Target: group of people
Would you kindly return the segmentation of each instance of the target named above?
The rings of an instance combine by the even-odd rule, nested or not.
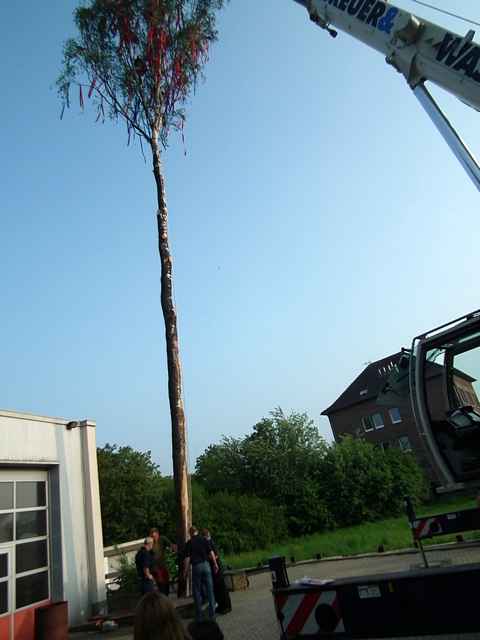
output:
[[[146,594],[157,590],[167,596],[169,595],[170,585],[170,577],[167,564],[166,553],[168,549],[176,550],[174,546],[167,537],[161,535],[158,528],[151,528],[143,545],[137,553],[135,557],[135,562],[139,579],[141,593]]]
[[[204,618],[203,606],[208,603],[208,617],[213,620],[216,614],[225,614],[231,611],[231,600],[225,585],[220,556],[208,529],[203,529],[201,534],[193,525],[190,529],[190,537],[179,560],[179,573],[186,582],[189,576],[190,568],[192,572],[192,588],[195,607],[195,618],[197,622]],[[158,592],[168,597],[169,593],[170,577],[167,565],[166,554],[168,549],[176,550],[175,546],[164,536],[162,536],[157,528],[152,528],[142,547],[137,553],[135,559],[140,585],[141,593],[145,595],[154,592]]]

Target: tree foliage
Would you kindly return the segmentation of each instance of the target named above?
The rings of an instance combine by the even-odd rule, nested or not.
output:
[[[193,520],[197,526],[210,528],[219,546],[227,553],[265,547],[292,535],[297,536],[330,528],[352,525],[402,513],[404,495],[410,495],[417,504],[427,496],[427,482],[413,455],[394,448],[385,451],[363,440],[346,437],[340,443],[326,444],[307,415],[294,413],[287,416],[278,408],[254,426],[251,433],[243,438],[223,438],[221,442],[210,446],[197,460],[197,471],[191,483]],[[150,452],[140,453],[126,447],[118,448],[108,445],[99,451],[100,482],[104,531],[111,541],[118,542],[141,537],[148,526],[160,524],[164,533],[170,537],[174,535],[178,507],[172,479],[161,477],[158,468],[151,460]]]
[[[251,434],[242,439],[225,438],[218,444],[210,446],[197,460],[196,477],[211,496],[219,492],[254,495],[284,508],[290,535],[302,535],[335,526],[344,526],[401,513],[404,495],[411,495],[417,502],[426,495],[426,483],[423,473],[412,455],[393,448],[384,451],[363,440],[346,438],[342,442],[329,445],[321,438],[316,427],[306,414],[293,413],[287,416],[277,409],[254,426]]]
[[[243,451],[243,441],[232,437],[223,437],[220,443],[211,445],[207,448],[205,452],[198,457],[196,465],[196,477],[211,493],[219,490],[238,493],[242,491],[245,485],[245,479],[243,475],[245,471],[245,463]]]
[[[64,108],[70,106],[73,91],[78,91],[78,98],[82,108],[86,99],[92,99],[97,109],[97,120],[107,117],[125,120],[130,135],[137,135],[151,143],[160,140],[165,148],[171,129],[183,129],[185,117],[184,107],[190,91],[202,76],[202,69],[208,58],[209,45],[217,38],[215,23],[216,13],[224,4],[223,0],[91,0],[75,10],[74,15],[78,36],[65,42],[62,71],[57,84]]]
[[[146,535],[149,527],[158,526],[167,519],[167,511],[165,497],[165,481],[162,477],[158,467],[152,460],[150,451],[140,452],[128,447],[119,447],[107,444],[97,451],[104,545],[106,546],[140,538]]]
[[[226,553],[231,553],[266,547],[287,537],[288,531],[284,507],[273,504],[269,501],[253,495],[233,494],[223,491],[210,495],[204,495],[201,502],[197,499],[200,493],[193,497],[193,513],[194,521],[197,525],[206,526],[210,529],[219,548]]]
[[[334,522],[343,526],[356,524],[390,515],[402,513],[404,495],[411,495],[415,502],[424,497],[426,488],[425,480],[422,472],[412,455],[393,448],[384,451],[361,439],[346,437],[338,444],[334,444],[330,447],[324,460],[321,484],[323,493]]]
[[[284,507],[291,534],[304,534],[324,528],[328,523],[328,516],[324,501],[318,490],[317,478],[320,470],[320,465],[328,446],[318,433],[317,428],[307,415],[294,412],[287,416],[278,408],[255,425],[251,434],[242,439],[224,438],[221,443],[210,447],[197,459],[196,476],[209,493],[224,491],[253,495],[268,500],[273,504]]]

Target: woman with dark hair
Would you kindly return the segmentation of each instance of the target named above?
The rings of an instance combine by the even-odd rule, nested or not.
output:
[[[191,640],[189,636],[184,629],[181,621],[176,611],[174,606],[168,598],[158,592],[151,592],[142,597],[135,610],[134,627],[134,640]]]

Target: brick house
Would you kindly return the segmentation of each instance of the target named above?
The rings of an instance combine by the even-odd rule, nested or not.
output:
[[[432,482],[437,485],[438,478],[433,461],[417,429],[408,396],[387,407],[378,403],[377,398],[380,392],[384,387],[390,374],[396,366],[404,350],[369,364],[364,370],[322,414],[329,418],[331,428],[336,442],[346,435],[362,438],[385,449],[394,446],[406,452],[412,452]],[[445,419],[446,404],[443,389],[443,366],[431,362],[426,371],[426,382],[430,413],[433,420]],[[475,379],[456,369],[454,377],[454,385],[459,405],[469,404],[480,409],[480,404],[472,384]]]

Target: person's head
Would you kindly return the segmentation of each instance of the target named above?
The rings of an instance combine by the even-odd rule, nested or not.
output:
[[[193,525],[192,525],[189,530],[190,536],[192,537],[196,535],[198,535],[198,528]]]
[[[158,528],[151,528],[148,535],[152,538],[154,542],[158,541],[158,540],[160,537],[160,533]]]
[[[192,640],[224,640],[224,635],[218,624],[213,620],[203,620],[190,623],[188,627],[188,631]]]
[[[153,592],[144,595],[136,607],[134,621],[134,640],[189,640],[189,636],[185,634],[182,623],[171,601],[165,596],[157,592]]]
[[[153,546],[154,541],[152,537],[149,536],[145,538],[144,542],[144,546],[147,550],[151,550]]]
[[[210,532],[208,528],[203,528],[202,530],[202,534],[208,541],[211,537],[211,536]]]

